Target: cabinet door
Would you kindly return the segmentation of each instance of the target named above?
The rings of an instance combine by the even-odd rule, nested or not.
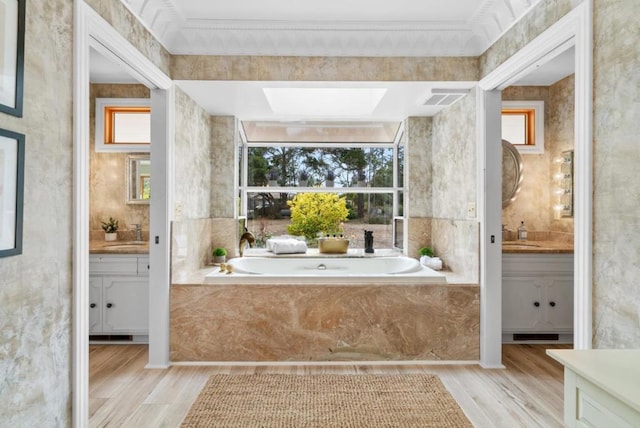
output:
[[[103,309],[102,302],[102,276],[89,276],[89,332],[92,334],[98,334],[102,332],[102,313]]]
[[[534,278],[528,277],[510,277],[508,278],[503,278],[502,301],[502,323],[504,332],[523,332],[534,331],[540,328],[542,304],[542,292],[545,285]]]
[[[148,294],[149,282],[147,277],[113,276],[105,276],[103,279],[103,302],[104,312],[103,321],[104,331],[116,334],[147,334],[149,314],[148,305]]]
[[[552,283],[547,288],[545,305],[546,303],[547,320],[554,330],[560,330],[573,331],[573,277],[558,277],[553,279]]]

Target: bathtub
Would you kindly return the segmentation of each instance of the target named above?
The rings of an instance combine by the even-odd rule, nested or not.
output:
[[[227,263],[233,266],[233,273],[229,274],[216,269],[206,275],[205,283],[220,284],[236,283],[241,284],[278,284],[282,285],[339,283],[346,284],[414,284],[447,283],[444,275],[421,264],[418,260],[404,256],[356,257],[326,257],[310,255],[289,257],[285,256],[242,257],[230,259]]]

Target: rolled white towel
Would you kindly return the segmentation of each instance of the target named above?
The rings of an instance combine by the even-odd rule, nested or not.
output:
[[[443,266],[442,260],[438,257],[433,257],[423,256],[420,258],[420,262],[424,265],[434,270],[441,270]]]
[[[307,249],[306,242],[295,239],[276,239],[267,241],[267,249],[275,254],[285,254],[306,253]]]

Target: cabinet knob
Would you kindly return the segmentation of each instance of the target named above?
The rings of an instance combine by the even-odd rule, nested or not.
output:
[[[90,306],[90,308],[95,308],[96,306],[96,304],[95,303],[91,303]]]
[[[534,305],[535,307],[539,307],[540,306],[540,302],[536,301],[535,300]]]
[[[553,301],[552,301],[548,304],[552,307],[555,307],[556,305],[557,304]]]
[[[107,302],[106,307],[109,308],[113,307],[113,304],[112,303],[108,303]]]

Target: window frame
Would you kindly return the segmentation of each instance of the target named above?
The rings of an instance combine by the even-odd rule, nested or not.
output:
[[[150,99],[146,98],[96,98],[95,103],[95,152],[126,152],[145,153],[150,152],[150,142],[146,143],[121,143],[113,142],[113,114],[120,112],[142,113],[147,112],[151,115],[151,106]]]
[[[539,154],[544,153],[544,101],[502,101],[502,116],[509,115],[525,115],[526,127],[524,134],[526,139],[525,144],[508,141],[515,146],[520,153],[535,153]]]
[[[293,194],[313,192],[318,193],[335,193],[340,194],[344,193],[367,194],[392,194],[392,212],[390,225],[392,229],[392,246],[402,251],[405,249],[395,247],[393,242],[396,235],[396,225],[400,219],[404,219],[406,215],[399,215],[399,193],[404,191],[404,183],[400,183],[398,177],[398,147],[405,144],[405,125],[402,121],[393,142],[385,143],[354,143],[319,142],[309,143],[289,142],[247,141],[241,126],[239,128],[238,146],[235,151],[242,158],[234,162],[236,168],[240,166],[242,170],[240,175],[236,169],[237,184],[236,193],[240,197],[237,216],[238,220],[247,223],[248,217],[248,194],[253,193],[260,193],[265,191],[265,186],[248,186],[248,153],[250,148],[279,147],[339,148],[389,148],[393,149],[392,158],[393,162],[392,187],[325,187],[268,186],[269,192],[278,193],[289,193]]]

